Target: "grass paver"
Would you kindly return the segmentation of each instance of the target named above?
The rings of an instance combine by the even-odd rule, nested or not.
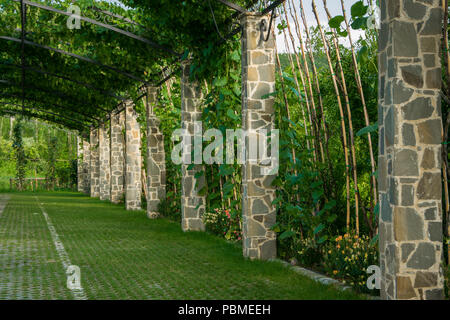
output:
[[[125,211],[122,206],[90,198],[82,194],[69,192],[43,192],[39,193],[12,193],[0,219],[0,299],[74,299],[73,293],[66,286],[67,276],[60,260],[44,217],[36,201],[35,195],[50,218],[70,258],[71,263],[80,267],[82,286],[88,299],[358,299],[362,297],[350,291],[342,292],[330,286],[323,285],[296,273],[276,262],[251,261],[243,258],[240,246],[203,232],[182,232],[179,224],[165,219],[149,220],[144,211]]]

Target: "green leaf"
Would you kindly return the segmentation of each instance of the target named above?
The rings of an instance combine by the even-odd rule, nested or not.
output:
[[[237,62],[240,62],[241,58],[239,52],[237,51],[233,51],[231,55],[231,59]]]
[[[329,223],[333,223],[337,218],[337,215],[335,214],[332,215],[327,218],[327,222]]]
[[[283,72],[283,75],[282,75],[284,79],[288,80],[286,81],[294,82],[294,79],[287,74],[288,73]]]
[[[204,175],[204,171],[199,171],[195,173],[194,176],[196,179],[197,179],[203,176]]]
[[[366,127],[360,130],[356,133],[357,136],[361,136],[365,134],[371,133],[372,132],[376,132],[378,129],[378,122],[373,123],[375,124]]]
[[[341,15],[339,15],[334,17],[329,20],[329,25],[330,27],[335,29],[340,27],[341,23],[344,21],[344,17]]]
[[[296,88],[290,87],[291,91],[293,91],[296,96],[299,97],[300,97],[300,96],[299,92],[295,89]]]
[[[379,236],[378,234],[376,235],[372,238],[370,242],[370,246],[375,246],[378,241]]]
[[[330,200],[332,201],[327,202],[324,207],[324,209],[328,210],[333,208],[334,206],[335,208],[336,202],[335,200]]]
[[[367,24],[367,18],[363,17],[361,18],[357,18],[352,22],[351,27],[355,30],[364,29],[364,28]]]
[[[279,224],[275,224],[272,228],[273,231],[277,233],[281,231]]]
[[[213,81],[213,85],[219,87],[225,86],[228,82],[227,78],[217,78]]]
[[[348,36],[348,32],[345,30],[338,30],[337,33],[342,37],[346,37]]]
[[[376,218],[378,218],[379,214],[379,202],[375,205],[374,209],[374,213]]]
[[[368,6],[364,5],[363,1],[359,1],[354,4],[353,4],[351,8],[351,12],[352,18],[360,17],[364,16],[367,12],[368,8]]]
[[[281,240],[291,237],[295,235],[295,232],[291,231],[292,230],[288,230],[284,232],[279,236],[280,241]]]
[[[274,92],[266,94],[261,96],[261,99],[267,99],[273,96],[274,98],[277,94],[277,91],[274,91]]]
[[[187,59],[188,55],[189,55],[189,51],[187,50],[185,50],[181,58],[182,61],[186,59]]]
[[[323,224],[319,224],[314,230],[313,232],[315,236],[317,234],[324,229],[325,226]]]
[[[323,243],[327,240],[328,240],[328,236],[326,235],[322,236],[317,242],[318,244],[322,244]]]
[[[368,50],[367,46],[362,46],[358,52],[357,59],[358,63],[360,63],[366,60],[368,56]]]
[[[226,114],[227,114],[228,117],[234,120],[238,120],[239,118],[239,117],[235,115],[234,111],[232,109],[228,109]]]

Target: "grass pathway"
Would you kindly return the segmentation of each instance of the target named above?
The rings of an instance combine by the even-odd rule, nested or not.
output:
[[[0,217],[0,299],[75,299],[74,293],[66,287],[65,263],[55,246],[54,238],[47,222],[50,221],[71,263],[80,267],[82,288],[88,299],[356,299],[360,297],[351,292],[343,292],[315,282],[288,269],[275,262],[250,261],[243,258],[241,248],[209,234],[197,232],[182,233],[179,224],[162,219],[149,220],[144,211],[128,212],[121,207],[76,193],[64,192],[50,193],[12,193]]]

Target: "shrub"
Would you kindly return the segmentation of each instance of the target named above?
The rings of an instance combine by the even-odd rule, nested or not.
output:
[[[372,244],[368,236],[363,236],[359,237],[356,235],[345,234],[344,236],[339,236],[329,241],[325,249],[323,260],[323,265],[326,272],[336,278],[343,279],[345,283],[349,284],[359,291],[364,292],[369,292],[366,283],[368,275],[365,270],[371,265],[378,265],[378,251],[377,246]]]
[[[319,264],[322,260],[322,245],[318,244],[316,240],[312,238],[305,238],[307,239],[302,239],[298,241],[297,248],[299,248],[297,259],[300,264],[304,266],[315,266]]]
[[[205,225],[206,230],[212,233],[223,237],[228,240],[235,241],[241,241],[242,237],[241,224],[241,220],[240,213],[235,210],[223,209],[216,208],[213,212],[203,214],[203,221]]]
[[[181,224],[181,210],[180,206],[181,206],[180,200],[176,201],[172,198],[171,194],[168,194],[167,198],[161,201],[158,207],[158,210],[161,216],[167,218],[176,222],[180,222]]]

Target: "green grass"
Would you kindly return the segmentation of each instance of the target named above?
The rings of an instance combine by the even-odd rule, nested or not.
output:
[[[332,287],[323,285],[298,274],[276,262],[251,261],[243,258],[240,246],[201,232],[182,232],[179,224],[163,219],[149,221],[144,211],[127,212],[120,206],[90,198],[78,193],[64,192],[41,192],[37,193],[10,193],[11,198],[0,218],[0,299],[73,299],[73,295],[67,288],[65,271],[53,243],[47,224],[34,196],[38,198],[51,220],[67,252],[72,264],[79,266],[81,270],[81,282],[88,299],[361,299],[362,297],[352,292],[343,292]]]

